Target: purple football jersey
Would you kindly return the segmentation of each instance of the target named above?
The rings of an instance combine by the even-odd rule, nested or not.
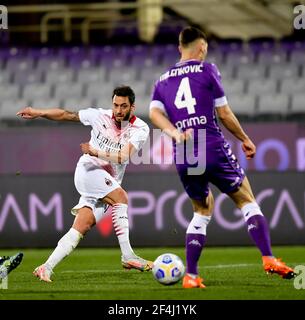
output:
[[[156,82],[152,96],[150,107],[156,107],[164,111],[173,125],[177,128],[183,131],[190,128],[194,129],[193,142],[193,149],[189,151],[188,149],[179,149],[180,145],[174,146],[175,160],[176,167],[185,190],[192,199],[200,199],[207,196],[209,191],[209,182],[213,183],[223,192],[228,193],[237,189],[243,181],[244,175],[244,171],[240,166],[228,143],[225,139],[218,125],[215,111],[215,107],[223,106],[227,104],[227,100],[221,82],[221,76],[216,66],[213,64],[196,60],[188,60],[176,64],[160,77],[160,79]],[[194,175],[189,173],[188,169],[192,167],[197,168],[199,164],[185,161],[186,155],[192,152],[197,159],[201,159],[203,149],[205,153],[204,171]],[[205,128],[205,136],[201,140],[200,130]],[[184,162],[178,161],[181,155]]]
[[[189,61],[179,62],[162,75],[155,85],[152,97],[152,101],[151,105],[156,105],[165,111],[169,119],[178,129],[185,130],[189,128],[200,129],[206,129],[207,144],[223,141],[224,138],[216,120],[215,111],[215,107],[227,104],[227,102],[221,82],[221,77],[216,65],[205,62],[201,62],[197,60],[187,60]]]

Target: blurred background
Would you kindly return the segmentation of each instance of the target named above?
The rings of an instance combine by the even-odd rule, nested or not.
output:
[[[119,84],[129,84],[136,91],[136,114],[148,122],[148,112],[152,86],[161,73],[178,61],[177,38],[182,28],[189,25],[197,26],[207,34],[209,41],[208,61],[216,63],[222,75],[224,87],[230,105],[257,146],[256,158],[247,162],[238,142],[226,133],[228,139],[242,166],[246,169],[259,204],[268,219],[274,244],[305,244],[305,21],[305,7],[295,7],[304,4],[300,1],[278,0],[209,0],[185,1],[175,0],[101,1],[97,2],[79,1],[11,1],[1,2],[8,10],[7,28],[0,29],[0,247],[46,247],[56,245],[58,240],[69,228],[73,220],[70,210],[79,200],[73,182],[73,173],[80,154],[79,143],[89,140],[90,130],[79,124],[55,123],[46,120],[24,121],[14,116],[18,110],[27,105],[44,108],[59,107],[74,110],[90,107],[111,108],[112,89]],[[131,241],[135,246],[183,246],[185,230],[192,216],[192,210],[171,162],[169,140],[155,139],[147,144],[142,153],[159,160],[159,164],[130,164],[124,179],[123,187],[128,191]],[[243,218],[227,197],[212,188],[215,193],[214,219],[209,226],[208,245],[250,245]],[[84,240],[81,246],[117,246],[110,216],[106,216]],[[4,7],[0,7],[3,26]]]

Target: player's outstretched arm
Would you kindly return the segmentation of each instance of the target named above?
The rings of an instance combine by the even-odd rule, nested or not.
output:
[[[18,112],[17,113],[16,115],[21,117],[24,119],[35,119],[40,117],[45,118],[49,120],[60,121],[71,121],[78,122],[80,121],[79,117],[78,112],[74,112],[65,110],[59,108],[49,109],[38,109],[30,107],[26,107]]]
[[[242,142],[242,148],[245,154],[247,159],[250,159],[254,157],[256,152],[256,147],[254,144],[244,131],[235,115],[234,114],[228,104],[223,106],[219,107],[216,108],[217,115],[225,127],[238,139]]]
[[[126,145],[118,152],[109,152],[102,150],[98,150],[94,148],[88,143],[83,143],[81,144],[80,144],[82,152],[85,154],[88,154],[102,159],[108,161],[121,164],[121,163],[125,163],[128,159],[129,160],[132,155],[136,152],[136,148],[130,143]]]
[[[192,129],[189,129],[184,132],[181,132],[173,125],[159,108],[152,108],[151,107],[149,116],[151,121],[156,127],[160,129],[170,137],[173,139],[178,143],[188,140],[192,137]]]

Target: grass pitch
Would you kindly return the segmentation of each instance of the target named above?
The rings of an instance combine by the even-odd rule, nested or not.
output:
[[[185,300],[192,299],[196,300],[259,299],[265,300],[272,299],[305,300],[305,289],[298,290],[294,288],[294,280],[285,280],[276,275],[267,275],[263,272],[260,256],[256,248],[248,247],[225,247],[211,248],[207,247],[200,261],[200,274],[205,279],[206,289],[182,289],[181,282],[171,286],[164,286],[155,281],[150,272],[141,272],[134,270],[127,271],[122,269],[120,262],[120,249],[78,249],[61,263],[55,270],[52,283],[45,283],[40,281],[32,275],[33,269],[45,261],[52,249],[44,250],[25,249],[20,251],[24,252],[24,258],[22,264],[8,276],[8,289],[0,291],[0,299],[15,300],[24,299],[28,300],[55,299],[68,300],[72,299],[131,300]],[[305,247],[297,246],[273,248],[275,256],[282,257],[285,262],[292,266],[305,265]],[[174,253],[185,259],[184,248],[137,248],[135,252],[145,258],[153,260],[159,255],[166,252]],[[1,255],[12,255],[19,250],[0,250]]]

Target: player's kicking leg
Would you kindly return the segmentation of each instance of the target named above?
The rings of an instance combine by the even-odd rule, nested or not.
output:
[[[272,253],[269,229],[267,222],[261,210],[256,201],[252,192],[251,187],[247,178],[245,177],[239,189],[235,192],[227,194],[231,197],[243,214],[246,222],[248,226],[248,232],[262,255],[263,266],[264,270],[268,273],[275,273],[286,279],[292,279],[295,275],[294,270],[286,265],[286,264],[279,259],[275,258]]]
[[[119,243],[122,255],[121,257],[121,261],[123,268],[128,269],[136,269],[142,271],[149,271],[152,269],[153,263],[152,261],[146,260],[136,255],[133,250],[130,244],[129,236],[129,232],[128,209],[128,202],[127,193],[121,188],[117,188],[107,195],[103,200],[106,203],[113,206],[112,213],[112,218],[113,224]]]
[[[0,279],[4,279],[9,273],[19,266],[23,258],[23,253],[17,253],[17,254],[11,257],[7,256],[0,257]]]
[[[85,207],[78,209],[78,213],[71,228],[58,242],[57,246],[45,263],[39,266],[34,270],[33,274],[37,277],[42,281],[48,282],[52,282],[51,277],[53,273],[53,269],[66,257],[75,249],[80,241],[84,236],[95,224],[95,218],[93,214],[92,209],[88,207]]]
[[[57,246],[45,263],[39,266],[34,270],[33,274],[43,281],[48,282],[52,282],[51,278],[54,268],[67,256],[75,249],[80,241],[84,236],[100,219],[104,214],[104,208],[95,208],[93,212],[91,207],[83,206],[85,207],[78,208],[76,217],[71,229],[60,239]],[[122,188],[118,188],[108,194],[103,200],[103,202],[113,206],[112,218],[114,226],[120,246],[122,254],[122,264],[124,268],[131,269],[136,269],[142,271],[149,271],[152,267],[153,262],[138,257],[132,250],[129,240],[129,228],[127,211],[128,207],[127,203],[127,194]]]
[[[203,279],[199,277],[198,272],[198,262],[206,240],[206,232],[207,226],[211,218],[211,214],[213,209],[214,204],[214,200],[211,191],[209,191],[208,197],[201,200],[196,200],[192,199],[192,203],[194,211],[194,216],[190,223],[186,232],[186,274],[183,279],[183,288],[205,288],[205,285],[203,283]]]

